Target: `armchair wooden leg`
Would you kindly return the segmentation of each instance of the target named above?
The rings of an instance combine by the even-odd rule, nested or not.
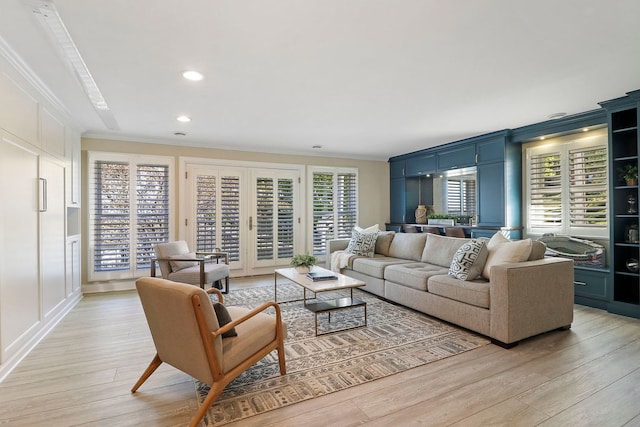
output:
[[[135,393],[136,391],[157,368],[163,363],[156,352],[156,355],[142,375],[138,380],[131,390],[132,393]]]
[[[285,354],[284,345],[283,341],[280,341],[277,348],[278,358],[280,371],[281,375],[286,375],[286,371]]]
[[[190,427],[197,427],[200,422],[206,413],[207,410],[212,406],[215,401],[222,393],[225,387],[215,382],[211,387],[209,392],[200,406],[198,410],[192,419],[190,423]]]

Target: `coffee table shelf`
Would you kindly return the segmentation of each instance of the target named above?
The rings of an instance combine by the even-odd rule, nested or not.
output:
[[[367,326],[366,302],[363,301],[356,298],[348,297],[341,298],[308,303],[304,304],[306,308],[314,313],[315,321],[315,334],[316,336],[328,334]],[[329,332],[318,334],[318,315],[321,313],[328,313],[328,321],[331,322],[331,312],[346,309],[354,308],[357,307],[364,307],[364,324],[352,327],[333,330]]]

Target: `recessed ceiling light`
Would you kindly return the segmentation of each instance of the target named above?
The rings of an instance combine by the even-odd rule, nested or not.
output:
[[[200,73],[196,71],[192,70],[186,70],[188,71],[184,71],[182,75],[186,79],[193,81],[199,81],[203,79],[203,75]]]
[[[191,118],[187,116],[183,115],[176,117],[176,119],[180,122],[184,122],[182,123],[190,122],[191,120]]]
[[[589,130],[589,128],[583,128],[583,130],[582,128],[583,132],[588,132]]]
[[[545,140],[545,136],[541,136],[540,135],[539,140]]]
[[[557,112],[559,113],[554,113],[548,116],[548,118],[552,120],[561,118],[566,116],[568,114],[564,112]]]

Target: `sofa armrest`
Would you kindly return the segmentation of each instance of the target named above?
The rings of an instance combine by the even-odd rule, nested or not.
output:
[[[343,238],[339,239],[329,239],[326,241],[327,255],[329,255],[334,252],[340,250],[345,250],[348,246],[348,244],[350,240],[349,238]]]
[[[506,344],[513,343],[525,338],[562,327],[569,327],[573,319],[574,289],[574,273],[572,260],[563,258],[544,258],[539,260],[497,265],[492,268],[490,284],[490,309],[491,313],[490,332],[491,337]]]

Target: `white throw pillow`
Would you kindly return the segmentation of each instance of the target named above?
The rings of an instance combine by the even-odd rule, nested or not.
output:
[[[370,233],[372,233],[380,231],[379,228],[379,224],[375,224],[371,226],[366,228],[363,228],[359,226],[358,225],[354,226],[354,229],[359,232]]]
[[[193,266],[198,265],[198,261],[170,261],[172,272],[178,271]],[[191,252],[192,253],[188,253],[182,254],[169,256],[170,259],[174,258],[183,259],[195,259],[197,258],[195,253]]]
[[[360,232],[354,228],[352,231],[352,236],[347,247],[346,252],[361,256],[372,257],[374,256],[376,242],[378,234],[377,232]]]
[[[481,275],[486,279],[490,279],[490,274],[491,268],[495,265],[506,263],[520,262],[527,261],[531,255],[532,245],[531,239],[512,241],[508,239],[498,231],[490,240],[487,245],[488,249],[488,256]]]
[[[451,263],[448,274],[460,280],[473,280],[478,277],[481,273],[486,260],[488,251],[484,240],[473,240],[463,244],[456,252]]]

